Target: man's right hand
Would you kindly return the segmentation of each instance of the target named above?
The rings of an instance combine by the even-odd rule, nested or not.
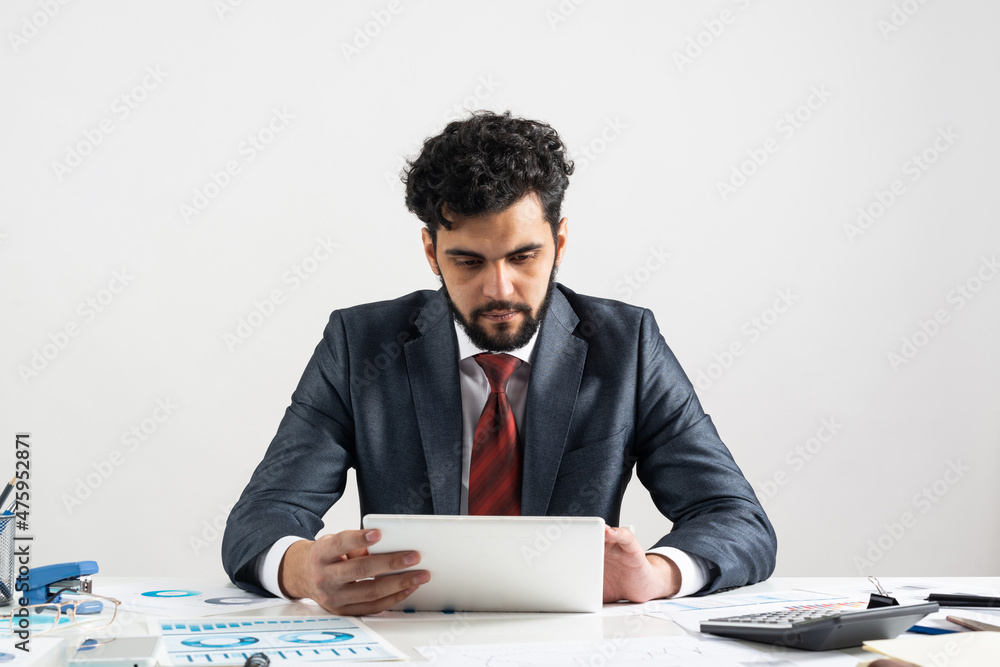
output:
[[[409,596],[417,587],[430,579],[429,572],[418,570],[389,575],[385,573],[410,567],[420,562],[419,554],[414,551],[369,555],[367,548],[381,539],[379,530],[350,530],[324,536],[315,541],[301,540],[292,544],[284,554],[279,569],[278,580],[283,593],[290,598],[310,598],[332,614],[356,616],[379,613]]]

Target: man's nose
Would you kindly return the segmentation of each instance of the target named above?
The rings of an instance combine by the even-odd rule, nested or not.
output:
[[[496,262],[487,273],[484,288],[484,295],[491,299],[500,301],[509,300],[513,293],[513,286],[511,281],[509,267],[503,262]]]

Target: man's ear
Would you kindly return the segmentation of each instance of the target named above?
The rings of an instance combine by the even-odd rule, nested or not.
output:
[[[440,270],[436,258],[434,241],[430,233],[426,228],[422,228],[421,231],[425,254],[427,260],[431,269],[434,274],[440,276]]]
[[[563,217],[560,221],[555,240],[556,244],[555,253],[555,266],[559,266],[561,264],[566,245],[568,232],[568,217]]]

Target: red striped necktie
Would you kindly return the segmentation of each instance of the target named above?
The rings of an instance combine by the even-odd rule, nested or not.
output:
[[[511,375],[522,364],[521,360],[506,354],[477,354],[474,358],[486,374],[491,390],[475,430],[470,467],[468,515],[520,515],[522,455],[514,418],[506,392],[506,385]]]

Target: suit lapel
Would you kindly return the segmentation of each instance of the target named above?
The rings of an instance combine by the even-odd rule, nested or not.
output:
[[[541,326],[532,364],[525,412],[522,493],[522,515],[545,515],[550,499],[572,418],[585,363],[588,344],[572,334],[580,320],[561,291],[557,287],[553,292],[550,308]]]
[[[426,463],[431,491],[431,498],[435,514],[459,514],[461,503],[462,445],[462,404],[458,366],[458,347],[451,316],[442,292],[438,291],[424,306],[414,323],[422,335],[404,345],[408,375]]]

